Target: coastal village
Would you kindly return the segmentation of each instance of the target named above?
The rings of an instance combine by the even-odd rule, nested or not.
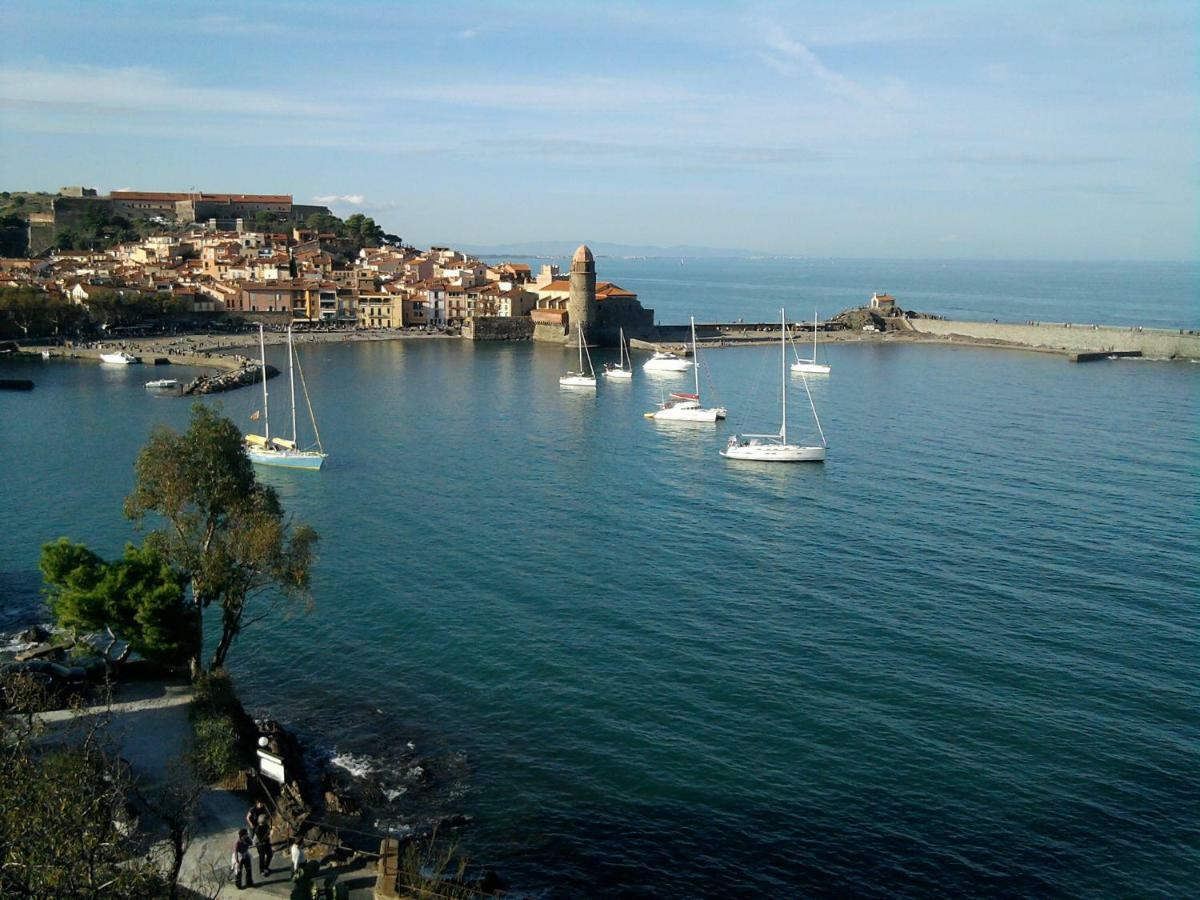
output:
[[[311,226],[335,221],[327,208],[295,204],[291,195],[222,194],[116,191],[102,197],[90,188],[62,188],[46,213],[30,213],[28,247],[31,257],[0,259],[0,287],[31,287],[53,298],[86,307],[97,291],[138,291],[162,298],[177,315],[210,320],[226,314],[271,325],[293,324],[299,328],[410,329],[438,330],[462,328],[479,319],[508,319],[566,329],[570,285],[558,266],[545,264],[535,273],[528,264],[515,262],[486,263],[458,249],[437,246],[421,251],[392,236],[370,236],[366,241]],[[62,249],[60,237],[85,217],[106,217],[160,226],[160,232],[102,249]],[[595,301],[605,307],[641,311],[636,294],[608,281],[595,284]]]

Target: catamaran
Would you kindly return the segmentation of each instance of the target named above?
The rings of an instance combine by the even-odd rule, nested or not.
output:
[[[287,330],[289,380],[292,435],[291,440],[270,435],[267,375],[263,327],[260,323],[260,371],[263,388],[263,407],[264,435],[250,434],[245,435],[247,453],[253,462],[268,465],[313,470],[320,470],[327,455],[323,449],[299,361],[293,350],[291,326]],[[300,449],[297,444],[297,424],[294,371],[299,368],[301,384],[314,432],[317,449]],[[257,419],[257,414],[251,418]]]
[[[622,380],[630,380],[632,377],[631,361],[627,352],[623,329],[622,327],[620,330],[620,356],[617,364],[607,363],[605,366],[605,373],[606,378]]]
[[[695,381],[695,393],[675,392],[662,402],[657,410],[644,414],[648,418],[658,421],[674,421],[711,423],[726,417],[726,409],[722,407],[704,408],[700,403],[699,364],[695,332],[694,317],[691,317],[691,324]]]
[[[821,441],[820,445],[805,445],[789,444],[787,438],[787,403],[786,316],[781,309],[781,402],[782,406],[781,427],[778,434],[749,434],[732,436],[725,449],[719,451],[722,456],[729,459],[769,462],[824,462],[826,455],[827,445],[804,373],[800,373]]]
[[[817,312],[814,308],[813,341],[813,353],[811,359],[800,359],[796,351],[796,360],[791,366],[791,372],[811,374],[829,374],[831,370],[831,365],[818,363],[816,358],[817,354]],[[793,342],[793,350],[796,347]]]
[[[590,359],[590,353],[587,349],[583,328],[579,325],[578,330],[579,358],[579,370],[575,372],[569,372],[559,378],[560,386],[569,387],[596,388],[597,382],[595,372]],[[585,355],[587,363],[586,370],[584,366]]]

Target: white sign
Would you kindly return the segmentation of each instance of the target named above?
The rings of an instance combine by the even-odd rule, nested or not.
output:
[[[276,781],[282,785],[285,781],[285,772],[282,758],[259,748],[257,752],[259,760],[259,766],[260,770],[263,775]]]

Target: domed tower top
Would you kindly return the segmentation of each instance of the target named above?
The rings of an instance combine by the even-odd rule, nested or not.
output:
[[[591,249],[585,244],[581,244],[576,250],[572,258],[572,268],[574,268],[579,264],[589,268],[594,266],[594,259]]]

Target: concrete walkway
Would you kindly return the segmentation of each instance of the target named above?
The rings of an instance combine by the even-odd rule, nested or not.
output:
[[[68,728],[86,726],[96,719],[108,718],[107,735],[143,787],[151,787],[171,777],[190,744],[193,734],[187,711],[193,693],[189,685],[154,683],[132,683],[119,686],[110,705],[90,706],[81,711],[59,710],[38,715],[39,720],[47,725],[46,741],[61,736],[69,740]],[[220,896],[248,899],[290,897],[291,885],[290,861],[286,848],[276,851],[272,873],[264,879],[259,876],[257,854],[253,854],[255,888],[238,891],[229,877],[232,848],[252,801],[242,793],[210,787],[201,797],[191,840],[181,871],[181,884],[213,884],[213,874],[228,878]],[[372,870],[360,865],[330,870],[351,888],[351,898],[372,898],[375,878]]]

